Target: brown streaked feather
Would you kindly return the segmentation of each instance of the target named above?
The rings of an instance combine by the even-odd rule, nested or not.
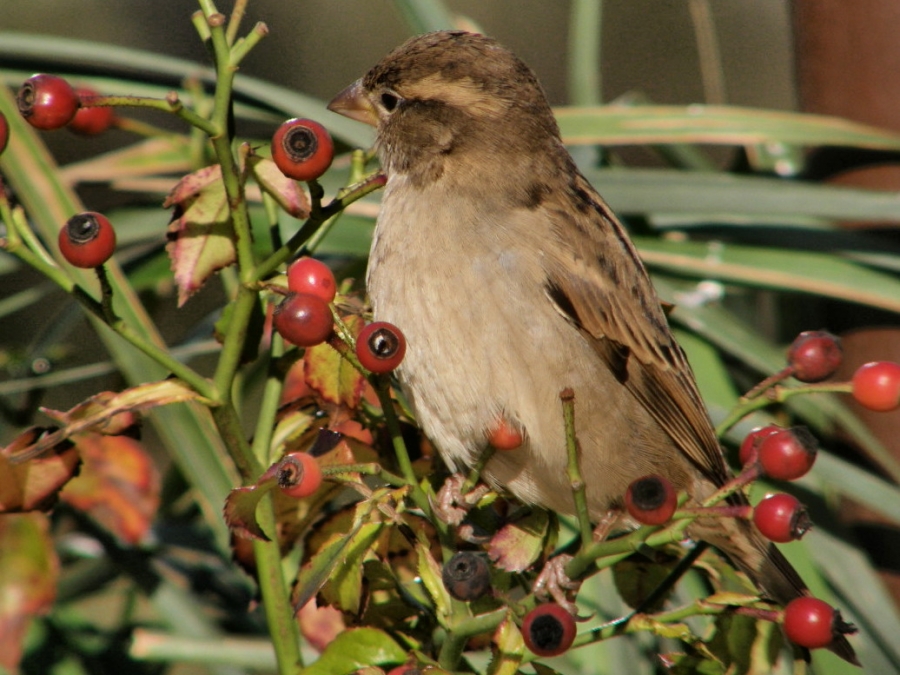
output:
[[[563,313],[589,337],[595,350],[606,362],[626,388],[648,411],[692,464],[717,485],[722,485],[728,474],[720,449],[685,355],[669,329],[665,313],[634,248],[621,225],[604,201],[579,174],[575,186],[578,197],[589,202],[591,208],[582,214],[556,209],[552,215],[560,220],[553,224],[554,245],[545,252],[545,269],[549,283],[549,295]],[[572,228],[572,218],[581,221]],[[629,265],[631,270],[620,269]]]

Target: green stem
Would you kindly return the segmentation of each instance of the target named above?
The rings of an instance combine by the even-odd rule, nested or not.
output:
[[[303,665],[299,645],[299,636],[297,626],[290,603],[290,594],[284,579],[281,563],[281,552],[277,541],[254,541],[253,545],[260,589],[270,634],[275,649],[279,675],[296,675],[297,669]],[[267,495],[263,500],[257,512],[260,525],[265,531],[272,532],[276,531],[276,520],[271,495]]]
[[[282,338],[273,332],[271,348],[269,354],[268,375],[264,387],[252,444],[252,453],[262,465],[266,466],[272,461],[271,454],[271,442],[275,426],[275,421],[283,387],[283,378],[276,368],[278,359],[284,353],[284,344]]]
[[[569,97],[574,106],[595,106],[602,102],[600,63],[602,0],[573,0],[570,10],[569,35],[568,81]]]
[[[242,476],[244,483],[250,483],[260,476],[264,469],[263,465],[259,462],[246,438],[237,413],[233,405],[229,401],[211,410],[215,424],[223,439]]]
[[[259,282],[271,275],[278,267],[288,261],[291,257],[316,231],[328,219],[344,209],[349,205],[383,186],[385,179],[383,174],[376,173],[354,185],[349,186],[330,203],[313,214],[289,240],[289,241],[256,267],[252,282]],[[311,190],[311,197],[315,198]]]
[[[258,22],[247,36],[234,43],[231,51],[230,62],[233,67],[238,66],[243,59],[259,42],[264,37],[268,34],[268,28],[266,24],[262,22]],[[229,34],[232,25],[229,22]],[[232,44],[232,40],[228,39],[229,44]]]
[[[574,408],[575,396],[571,389],[567,388],[560,393],[563,409],[566,438],[567,458],[567,475],[571,487],[576,508],[582,547],[589,547],[593,542],[592,531],[586,496],[586,486],[580,470],[580,449],[578,445],[575,428]]]

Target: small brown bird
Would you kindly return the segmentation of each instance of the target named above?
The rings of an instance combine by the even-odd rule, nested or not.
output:
[[[329,109],[376,127],[378,152],[387,180],[369,261],[367,284],[376,319],[395,323],[407,336],[408,351],[397,373],[421,425],[452,469],[469,468],[485,449],[490,432],[502,419],[523,433],[524,443],[515,451],[495,453],[483,476],[525,502],[572,514],[575,505],[566,472],[565,430],[559,395],[565,387],[575,391],[577,431],[591,517],[597,521],[621,507],[628,483],[648,474],[661,474],[698,504],[730,478],[725,461],[684,352],[676,342],[646,270],[619,220],[578,169],[564,146],[550,106],[533,72],[516,56],[489,37],[457,31],[425,34],[403,44],[330,102]],[[748,523],[729,518],[696,521],[688,533],[721,549],[773,599],[783,604],[808,591],[785,558]],[[842,635],[831,649],[855,664],[854,651]]]

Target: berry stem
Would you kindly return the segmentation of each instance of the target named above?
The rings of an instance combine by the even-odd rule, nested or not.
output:
[[[277,371],[277,362],[284,352],[284,341],[277,333],[273,332],[270,348],[266,357],[268,362],[266,366],[267,375],[264,385],[251,447],[253,454],[262,465],[270,465],[274,460],[271,444],[276,424],[276,418],[283,386],[283,375]]]
[[[580,450],[576,436],[574,407],[575,401],[575,394],[571,388],[565,388],[559,393],[562,404],[566,437],[567,461],[567,473],[575,504],[582,547],[586,548],[592,544],[592,531],[586,496],[586,486],[580,470]]]
[[[253,281],[260,281],[266,278],[276,271],[278,267],[288,261],[301,246],[310,239],[322,224],[326,220],[344,209],[350,204],[384,186],[385,182],[385,176],[379,172],[371,175],[356,184],[350,185],[343,189],[336,198],[326,206],[321,208],[318,212],[314,211],[304,224],[289,240],[285,245],[281,247],[256,267],[253,277]],[[311,191],[311,198],[315,206],[315,197]]]

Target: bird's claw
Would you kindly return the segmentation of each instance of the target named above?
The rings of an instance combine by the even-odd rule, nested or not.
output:
[[[467,478],[461,474],[456,474],[449,476],[438,492],[432,506],[436,516],[444,522],[454,526],[459,526],[468,512],[486,494],[490,491],[489,487],[482,484],[465,493],[461,492]]]
[[[573,615],[577,616],[578,609],[573,600],[581,586],[581,582],[573,580],[566,574],[565,567],[573,556],[566,554],[560,554],[547,562],[535,581],[533,588],[535,596],[541,599],[551,598]]]

